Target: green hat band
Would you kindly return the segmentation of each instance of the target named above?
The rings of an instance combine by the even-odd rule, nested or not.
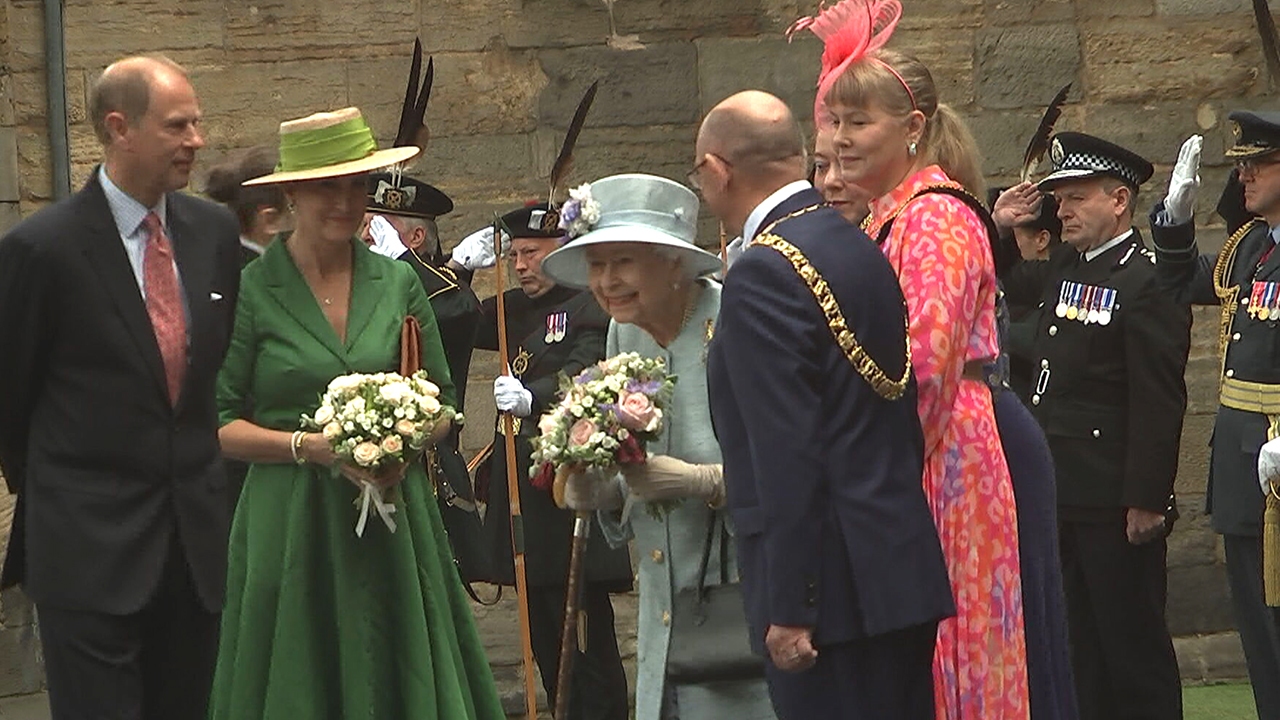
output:
[[[376,142],[363,117],[357,117],[328,127],[288,133],[280,137],[280,161],[276,168],[277,172],[305,171],[366,158],[377,150]]]

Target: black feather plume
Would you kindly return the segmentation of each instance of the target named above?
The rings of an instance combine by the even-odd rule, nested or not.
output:
[[[1056,94],[1043,115],[1036,131],[1032,137],[1025,152],[1021,175],[1022,182],[1028,182],[1037,166],[1048,150],[1054,127],[1062,112],[1061,107],[1065,101],[1072,85],[1068,83]]]
[[[589,87],[580,101],[568,128],[564,142],[551,170],[548,203],[554,206],[556,193],[567,176],[572,164],[574,147],[585,122],[586,117],[596,95],[599,82],[596,81]]]
[[[1273,87],[1280,81],[1280,38],[1277,34],[1277,29],[1269,7],[1268,0],[1252,0],[1252,4],[1264,55],[1268,66],[1271,83]]]
[[[394,146],[414,145],[420,148],[425,148],[427,137],[426,126],[424,120],[427,103],[430,96],[434,74],[433,59],[428,58],[426,73],[419,92],[419,77],[422,61],[422,48],[420,40],[415,39],[414,51],[407,85]]]

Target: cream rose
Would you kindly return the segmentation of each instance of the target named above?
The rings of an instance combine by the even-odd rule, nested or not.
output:
[[[394,455],[400,453],[403,449],[404,445],[400,436],[393,434],[386,437],[381,441],[380,445],[381,451],[388,455]]]
[[[417,425],[409,420],[399,420],[395,426],[396,432],[404,436],[412,436],[417,431]]]
[[[399,403],[401,399],[412,392],[408,384],[401,382],[391,382],[379,388],[379,394],[382,399],[393,404]]]
[[[342,428],[337,422],[329,422],[322,428],[322,433],[326,440],[332,441],[342,434]]]
[[[321,405],[317,410],[315,414],[314,420],[317,425],[323,426],[328,424],[335,419],[335,412],[332,406],[328,405]]]
[[[642,431],[649,432],[656,429],[656,421],[660,417],[651,399],[643,393],[622,391],[616,411],[620,423],[626,428],[632,431]]]
[[[352,459],[359,465],[365,467],[370,467],[383,455],[382,451],[377,444],[369,442],[364,442],[357,445],[352,452]]]
[[[571,447],[580,447],[588,444],[591,438],[598,430],[596,424],[590,420],[584,418],[577,421],[572,425],[569,431],[568,444]]]
[[[441,410],[441,404],[436,398],[429,396],[424,396],[420,401],[419,405],[423,412],[429,415],[434,415]]]

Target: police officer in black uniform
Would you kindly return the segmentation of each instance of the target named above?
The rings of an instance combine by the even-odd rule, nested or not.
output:
[[[1233,605],[1260,718],[1280,718],[1280,635],[1274,610],[1265,606],[1262,582],[1261,534],[1265,498],[1258,484],[1258,449],[1275,434],[1271,424],[1280,418],[1280,252],[1273,252],[1280,234],[1280,113],[1232,112],[1229,117],[1237,138],[1225,155],[1236,160],[1237,177],[1224,195],[1219,211],[1228,222],[1228,237],[1220,253],[1198,254],[1193,214],[1198,178],[1200,137],[1191,137],[1183,147],[1165,201],[1156,206],[1152,218],[1159,281],[1172,298],[1200,305],[1220,305],[1219,344],[1222,354],[1219,407],[1213,433],[1207,503],[1214,530],[1222,535]]]
[[[1165,620],[1166,578],[1165,539],[1171,523],[1171,499],[1186,399],[1184,372],[1190,341],[1191,312],[1159,289],[1152,260],[1131,220],[1138,187],[1152,175],[1152,165],[1136,154],[1104,140],[1078,133],[1059,133],[1051,143],[1052,172],[1038,187],[1056,196],[1064,243],[1047,262],[1020,262],[1004,273],[1005,289],[1012,301],[1041,305],[1034,346],[1038,369],[1031,395],[1031,409],[1046,432],[1055,465],[1059,503],[1059,535],[1075,677],[1082,718],[1181,719],[1181,689],[1176,658]],[[1006,192],[996,206],[997,222],[1008,227],[1035,212],[1037,190],[1026,184]]]
[[[516,450],[533,650],[551,706],[554,702],[574,514],[556,506],[549,487],[535,487],[530,483],[531,439],[538,433],[537,420],[558,401],[559,373],[571,376],[603,358],[609,317],[589,293],[556,285],[541,273],[541,260],[564,241],[557,213],[544,203],[528,206],[504,215],[502,221],[512,234],[509,253],[520,288],[505,291],[504,299],[511,376],[497,377],[494,389],[497,409],[516,415]],[[569,717],[578,720],[625,720],[629,715],[627,683],[617,644],[610,594],[630,591],[633,577],[627,548],[610,549],[598,527],[592,532],[584,562],[582,610],[585,614],[586,641],[574,663]],[[513,564],[504,439],[499,427],[489,460],[477,471],[477,489],[489,497],[484,529],[494,563],[494,583],[515,585]],[[451,264],[463,274],[493,264],[492,232],[480,231],[464,239],[454,250]],[[482,302],[482,320],[475,347],[498,351],[496,297]]]

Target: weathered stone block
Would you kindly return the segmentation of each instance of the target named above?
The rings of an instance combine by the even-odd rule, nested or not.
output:
[[[545,195],[546,171],[534,167],[531,140],[528,134],[442,137],[431,142],[426,158],[416,166],[433,179],[432,183],[449,193],[455,202],[500,201],[509,200],[517,206],[527,198],[537,198]],[[472,230],[492,220],[491,213],[474,226],[467,225]],[[439,172],[431,172],[430,168],[440,168]],[[459,214],[459,219],[466,217],[466,212]]]
[[[21,205],[17,202],[4,202],[0,204],[0,234],[3,234],[22,220]]]
[[[960,109],[969,105],[976,100],[974,50],[975,32],[959,22],[955,27],[942,26],[938,29],[906,27],[895,33],[890,48],[915,56],[928,68],[937,88],[940,101]]]
[[[1192,134],[1204,134],[1202,158],[1220,158],[1224,150],[1222,133],[1206,133],[1198,126],[1195,108],[1185,103],[1162,103],[1109,103],[1088,106],[1086,118],[1086,126],[1105,138],[1137,153],[1158,166],[1162,171],[1144,186],[1150,204],[1162,199],[1172,165],[1176,161],[1181,144]],[[1213,193],[1207,187],[1205,193]]]
[[[119,2],[105,3],[92,0],[74,0],[67,3],[64,11],[65,41],[68,66],[92,68],[94,72],[123,56],[134,53],[162,51],[178,62],[209,61],[221,55],[224,44],[224,13],[227,5],[217,0],[189,0],[180,4],[156,0],[123,0]],[[133,45],[122,43],[120,38],[133,38]]]
[[[1245,14],[1251,13],[1252,4],[1247,0],[1156,0],[1156,9],[1159,14],[1172,16],[1187,15],[1194,15],[1198,16],[1211,15]],[[1251,14],[1248,21],[1252,22]],[[1247,18],[1241,17],[1242,22]]]
[[[788,104],[797,118],[806,119],[811,118],[822,47],[821,42],[813,36],[790,43],[782,38],[727,38],[697,40],[698,77],[704,114],[720,101],[738,91],[750,89],[763,90],[778,96]]]
[[[1180,516],[1167,540],[1167,565],[1170,569],[1215,565],[1218,561],[1218,539],[1211,529],[1209,516],[1204,514],[1204,494],[1189,494],[1179,495],[1178,502]],[[1203,478],[1199,489],[1203,490]]]
[[[0,127],[0,202],[15,202],[21,199],[18,159],[17,133],[12,127]]]
[[[329,59],[336,57],[366,57],[379,54],[398,55],[412,47],[414,38],[420,31],[418,2],[414,0],[393,3],[353,2],[294,2],[290,0],[260,0],[256,2],[216,4],[224,9],[225,19],[219,22],[225,34],[223,43],[229,59],[238,62],[280,60]]]
[[[44,65],[44,17],[43,2],[27,0],[7,3],[8,11],[8,34],[6,35],[7,63],[10,70],[16,72],[41,70]]]
[[[1155,23],[1115,23],[1083,36],[1084,61],[1083,74],[1092,101],[1101,103],[1120,102],[1164,102],[1172,98],[1190,97],[1199,98],[1235,97],[1250,94],[1257,85],[1263,62],[1253,28],[1248,25],[1170,27]]]
[[[947,29],[978,27],[983,24],[983,0],[917,0],[905,5],[902,19],[899,24],[899,28],[908,29],[932,28]]]
[[[203,128],[208,146],[248,147],[258,144],[278,144],[278,124],[285,120],[302,117],[315,112],[334,110],[348,105],[348,66],[344,59],[282,62],[249,62],[191,68],[190,75],[205,114]]]
[[[1202,566],[1170,568],[1168,575],[1167,621],[1171,633],[1176,636],[1219,632],[1234,629],[1229,592],[1224,569],[1221,565],[1200,565]]]
[[[1175,490],[1178,495],[1178,502],[1183,518],[1189,518],[1188,508],[1194,508],[1196,512],[1203,510],[1203,499],[1210,466],[1210,442],[1215,416],[1211,414],[1190,414],[1185,417],[1180,441],[1179,460],[1175,482]],[[1179,532],[1182,532],[1182,521],[1180,521]]]
[[[1077,17],[1083,20],[1099,20],[1119,18],[1149,17],[1155,13],[1155,0],[1096,0],[1088,2],[1076,2]]]
[[[983,169],[989,175],[1011,176],[1011,181],[999,185],[1010,185],[1021,169],[1026,146],[1039,124],[1041,113],[1024,111],[1002,111],[998,112],[983,112],[965,117],[983,155]]]
[[[1077,80],[1081,62],[1078,32],[1073,25],[1055,24],[1034,27],[984,30],[979,33],[976,51],[976,74],[978,78],[977,101],[985,108],[1044,107],[1064,84]],[[1078,95],[1080,88],[1075,86],[1073,93]]]
[[[609,20],[606,6],[596,0],[506,0],[503,4],[504,10],[486,20],[481,18],[478,23],[492,32],[500,32],[503,40],[513,48],[558,48],[602,44],[609,34]],[[627,29],[627,33],[639,31]]]
[[[987,0],[984,4],[984,16],[990,25],[1020,25],[1028,23],[1059,22],[1072,20],[1075,15],[1074,4],[1068,0]]]
[[[540,121],[556,127],[566,127],[584,90],[594,80],[600,80],[600,87],[589,119],[593,127],[655,125],[697,123],[700,118],[700,108],[696,48],[690,43],[649,44],[643,51],[619,51],[604,47],[595,47],[542,51],[539,56],[549,81],[539,100]]]
[[[1247,668],[1245,664],[1242,645],[1236,632],[1224,632],[1208,635],[1202,635],[1174,638],[1174,646],[1178,660],[1180,676],[1184,684],[1230,680],[1247,679]]]
[[[639,172],[667,177],[683,184],[687,182],[687,174],[692,166],[697,129],[696,125],[669,125],[639,128],[624,128],[590,127],[590,123],[580,136],[575,153],[575,161],[569,184],[576,185],[616,174]],[[538,167],[549,169],[563,140],[563,131],[541,132],[537,134]]]
[[[656,2],[630,2],[622,0],[615,4],[614,10],[617,32],[622,35],[639,34],[641,41],[689,40],[709,36],[754,36],[766,31],[755,3],[745,3],[738,0],[701,0],[694,2],[663,0]],[[556,2],[561,0],[540,0],[540,2]]]

